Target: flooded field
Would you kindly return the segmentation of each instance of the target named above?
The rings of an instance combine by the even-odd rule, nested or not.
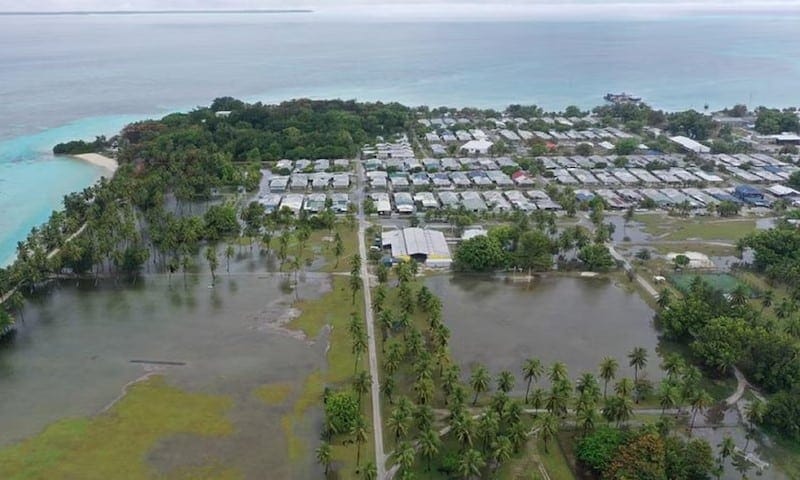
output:
[[[247,257],[231,262],[231,274],[226,274],[224,259],[214,287],[208,274],[189,275],[184,282],[182,275],[147,275],[134,285],[116,286],[109,280],[96,287],[91,282],[63,284],[25,307],[25,323],[20,325],[17,335],[0,348],[0,389],[4,401],[0,413],[0,446],[5,447],[41,432],[47,426],[65,417],[83,417],[97,414],[119,397],[125,385],[148,374],[163,375],[167,385],[183,392],[215,395],[231,405],[224,412],[224,420],[231,425],[231,433],[218,437],[201,437],[186,433],[160,439],[146,456],[153,471],[165,473],[214,462],[235,470],[246,478],[263,478],[263,472],[272,471],[279,478],[307,478],[314,467],[313,457],[289,470],[284,436],[280,428],[281,408],[268,406],[253,393],[261,386],[277,382],[301,382],[313,371],[324,366],[326,341],[313,342],[281,329],[280,322],[287,319],[296,293],[286,290],[286,275],[253,273],[255,267],[263,271],[263,260]],[[315,298],[331,287],[327,274],[301,274],[299,298]],[[306,441],[311,445],[317,438],[315,423],[320,422],[320,411],[309,415]]]
[[[566,363],[573,378],[586,371],[597,372],[597,366],[604,356],[614,356],[620,363],[619,376],[633,376],[633,369],[628,368],[627,353],[635,347],[647,348],[650,358],[646,372],[651,381],[660,378],[656,348],[659,340],[652,324],[653,311],[636,295],[625,292],[608,280],[552,276],[536,279],[531,283],[515,284],[488,277],[458,275],[430,277],[425,284],[443,299],[445,323],[452,329],[451,346],[454,357],[466,369],[472,361],[485,364],[493,374],[507,368],[516,375],[518,389],[525,389],[521,377],[521,366],[527,357],[537,357],[547,365],[558,360]]]

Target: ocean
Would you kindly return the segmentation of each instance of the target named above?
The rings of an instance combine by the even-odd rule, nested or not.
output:
[[[214,97],[227,95],[270,102],[299,97],[399,101],[410,105],[503,107],[511,103],[536,104],[555,111],[573,103],[586,108],[601,103],[604,93],[625,91],[641,96],[649,103],[665,110],[718,108],[738,103],[775,106],[800,106],[800,17],[793,15],[724,15],[647,20],[615,19],[587,20],[461,21],[321,20],[313,14],[246,14],[92,15],[0,16],[0,265],[13,259],[15,244],[59,206],[64,194],[87,187],[105,172],[72,159],[54,158],[49,150],[59,141],[112,134],[129,121],[208,104]]]

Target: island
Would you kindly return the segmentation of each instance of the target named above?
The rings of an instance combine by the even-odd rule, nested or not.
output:
[[[663,112],[625,94],[587,112],[572,105],[557,113],[514,104],[502,110],[300,99],[269,105],[218,97],[209,106],[128,125],[118,135],[55,145],[54,153],[77,156],[108,168],[109,175],[83,191],[65,196],[63,208],[19,242],[16,261],[0,271],[0,357],[15,374],[0,379],[12,391],[2,421],[12,436],[0,448],[0,478],[112,478],[123,470],[129,478],[320,478],[681,479],[732,478],[755,471],[767,478],[792,478],[799,474],[800,292],[800,119],[796,111],[737,106],[718,112]],[[50,395],[32,394],[43,390],[30,363],[48,366]],[[61,414],[60,397],[72,399]]]

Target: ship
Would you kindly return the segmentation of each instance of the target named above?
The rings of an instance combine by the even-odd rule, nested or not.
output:
[[[612,93],[608,93],[603,97],[606,101],[617,104],[638,103],[642,101],[641,97],[634,96],[624,92],[617,94]]]

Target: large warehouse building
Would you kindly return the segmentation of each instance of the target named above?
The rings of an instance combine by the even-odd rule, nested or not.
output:
[[[382,244],[384,249],[390,249],[393,258],[399,260],[406,260],[413,259],[419,263],[432,267],[449,267],[452,262],[452,258],[444,234],[440,231],[417,228],[405,228],[383,232],[382,237]]]

